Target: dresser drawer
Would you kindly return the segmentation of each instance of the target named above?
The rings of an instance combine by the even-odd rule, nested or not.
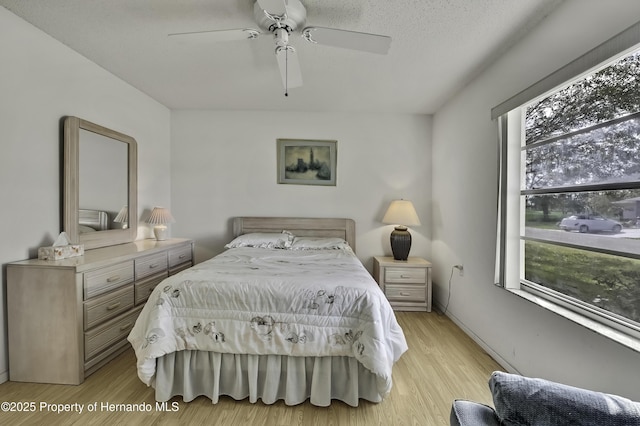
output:
[[[160,274],[160,275],[148,278],[135,284],[135,304],[137,305],[142,303],[146,301],[152,292],[155,287],[167,277],[167,273]]]
[[[113,319],[106,323],[97,327],[92,330],[85,333],[85,343],[84,352],[85,360],[88,360],[99,354],[103,350],[107,349],[117,342],[126,338],[135,324],[136,319],[140,312],[140,308],[136,310]]]
[[[191,261],[187,263],[181,264],[169,270],[169,275],[174,275],[183,270],[190,268],[192,265]]]
[[[86,330],[132,308],[134,304],[134,290],[133,285],[128,285],[123,288],[106,295],[92,299],[84,303],[84,329]]]
[[[425,268],[419,268],[385,267],[384,280],[387,283],[417,283],[424,284],[426,281],[426,275],[427,273]]]
[[[163,272],[167,270],[167,254],[165,252],[143,257],[135,260],[135,272],[136,280],[138,280],[145,277]]]
[[[425,296],[426,286],[421,286],[411,285],[407,286],[399,285],[385,285],[385,291],[386,297],[391,301],[410,301],[425,302]]]
[[[186,262],[192,263],[192,248],[191,244],[190,244],[179,247],[170,249],[169,252],[169,268],[173,268]]]
[[[133,261],[126,261],[109,266],[84,273],[83,279],[84,283],[84,299],[86,300],[114,289],[128,283],[133,282],[134,278],[134,265]]]

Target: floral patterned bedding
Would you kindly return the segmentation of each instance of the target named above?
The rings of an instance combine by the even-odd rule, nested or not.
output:
[[[148,385],[153,385],[157,358],[169,353],[187,349],[242,354],[270,354],[296,356],[352,356],[377,376],[379,390],[383,395],[391,389],[391,371],[393,365],[407,349],[405,337],[386,298],[368,272],[349,248],[337,250],[295,250],[242,247],[230,249],[216,257],[166,279],[155,288],[128,338],[136,353],[139,378]]]

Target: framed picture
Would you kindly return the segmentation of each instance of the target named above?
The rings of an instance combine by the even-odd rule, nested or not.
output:
[[[278,161],[278,184],[294,184],[336,186],[337,140],[309,140],[287,139],[277,139]]]

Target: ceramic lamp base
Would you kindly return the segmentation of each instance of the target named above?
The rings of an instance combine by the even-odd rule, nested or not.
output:
[[[390,236],[390,241],[394,259],[396,260],[405,261],[408,259],[409,252],[411,247],[411,235],[408,231],[406,227],[397,226],[393,231]]]
[[[167,239],[167,234],[168,234],[167,230],[167,226],[161,225],[159,226],[155,226],[154,229],[154,234],[156,238],[156,240],[161,241],[163,241]]]

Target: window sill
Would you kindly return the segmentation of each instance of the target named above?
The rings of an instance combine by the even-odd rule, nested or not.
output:
[[[541,297],[520,289],[507,289],[508,291],[549,311],[555,314],[565,318],[581,326],[636,352],[640,353],[640,340],[636,338],[584,316]]]

